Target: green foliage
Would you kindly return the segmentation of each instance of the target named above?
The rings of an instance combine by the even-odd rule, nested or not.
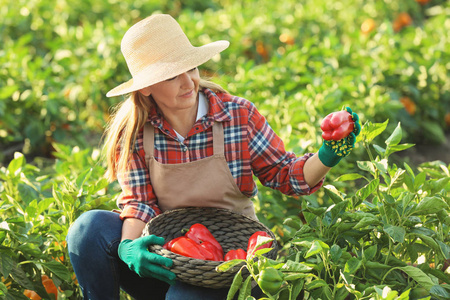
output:
[[[228,39],[232,44],[220,57],[205,64],[201,70],[233,93],[253,101],[267,117],[272,127],[283,137],[290,148],[297,150],[316,148],[320,143],[317,129],[320,118],[346,104],[350,106],[364,119],[401,121],[407,133],[406,139],[412,142],[429,142],[442,143],[445,139],[444,130],[449,130],[443,118],[450,110],[448,74],[449,49],[449,2],[442,0],[433,0],[423,7],[413,0],[390,1],[342,0],[333,2],[312,0],[275,2],[270,0],[244,1],[211,0],[207,1],[151,1],[79,0],[75,1],[5,0],[0,11],[2,45],[0,49],[0,161],[10,158],[11,148],[27,154],[50,156],[52,143],[69,141],[70,145],[84,148],[97,141],[109,116],[109,108],[118,102],[117,98],[109,99],[104,96],[109,89],[131,78],[120,50],[121,38],[130,25],[154,12],[169,13],[176,16],[195,46],[215,40]],[[408,12],[414,22],[397,33],[392,27],[399,12]],[[370,18],[374,20],[375,27],[370,33],[361,33],[361,23]],[[414,112],[407,113],[400,100],[407,96]]]
[[[119,188],[103,179],[104,166],[99,162],[99,152],[90,148],[97,144],[112,106],[119,100],[104,97],[109,89],[130,78],[126,64],[120,52],[120,40],[131,24],[155,12],[169,13],[176,17],[195,46],[221,39],[230,40],[230,48],[200,68],[202,73],[231,92],[253,101],[284,141],[287,149],[297,153],[316,152],[322,142],[318,127],[324,116],[347,105],[357,112],[365,125],[351,156],[330,172],[325,187],[309,197],[290,197],[261,186],[255,202],[259,219],[275,232],[283,248],[276,262],[259,255],[259,261],[245,261],[249,278],[242,268],[229,292],[244,299],[249,290],[251,277],[256,281],[264,268],[274,268],[283,274],[282,288],[269,299],[346,299],[388,299],[449,298],[449,166],[441,162],[428,162],[416,167],[404,163],[392,164],[392,155],[411,147],[413,143],[442,143],[449,128],[450,99],[448,73],[450,29],[448,0],[433,0],[422,6],[413,0],[385,1],[365,0],[303,1],[157,0],[146,1],[86,0],[5,0],[0,7],[0,164],[0,294],[0,299],[24,299],[23,289],[35,290],[44,299],[51,299],[41,284],[41,274],[47,274],[60,289],[59,299],[80,299],[80,295],[64,242],[70,224],[84,211],[95,208],[113,209]],[[399,30],[395,30],[395,21],[400,12],[408,12],[413,23]],[[376,27],[368,33],[361,32],[361,23],[372,18]],[[51,157],[56,161],[36,159],[29,163],[24,155]]]
[[[442,163],[427,163],[420,166],[417,174],[406,162],[402,168],[389,163],[389,156],[412,146],[411,144],[400,144],[403,133],[399,124],[382,146],[372,144],[373,140],[384,131],[388,123],[366,123],[359,137],[371,160],[358,161],[359,172],[354,174],[344,174],[336,180],[343,181],[360,180],[359,187],[346,195],[331,185],[324,186],[325,192],[333,204],[323,207],[306,197],[300,200],[303,221],[297,217],[286,218],[276,232],[281,233],[284,244],[283,250],[275,262],[260,256],[257,262],[249,260],[243,268],[247,268],[255,281],[263,270],[270,267],[281,270],[285,282],[277,294],[266,294],[267,299],[296,299],[302,289],[304,294],[301,299],[416,299],[419,294],[437,299],[448,299],[450,295],[448,271],[450,259],[450,166]],[[236,279],[229,293],[240,291],[243,300],[249,294],[245,287],[246,281]]]
[[[36,291],[43,299],[50,299],[41,283],[41,274],[48,274],[62,291],[60,296],[69,299],[80,299],[78,288],[68,256],[65,240],[69,226],[82,212],[95,208],[112,209],[117,188],[109,184],[103,176],[104,169],[98,162],[98,151],[81,150],[61,145],[54,145],[58,150],[55,154],[58,158],[52,168],[45,172],[53,176],[42,175],[40,168],[27,163],[23,154],[17,153],[8,166],[0,168],[0,209],[2,213],[0,217],[0,274],[2,278],[0,285],[0,299],[24,299],[22,294],[24,289]]]

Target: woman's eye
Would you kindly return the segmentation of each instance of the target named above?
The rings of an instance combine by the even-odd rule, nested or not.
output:
[[[177,78],[178,76],[177,74],[177,76],[170,78],[164,81],[171,81]],[[191,69],[188,71],[186,72],[191,72],[197,69],[197,67],[193,67],[195,68]]]

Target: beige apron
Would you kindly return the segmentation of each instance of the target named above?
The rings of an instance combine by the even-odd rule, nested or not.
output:
[[[144,127],[143,143],[145,154],[145,159],[149,170],[152,186],[158,201],[158,205],[163,212],[171,209],[187,207],[213,207],[229,209],[234,212],[242,213],[254,219],[257,219],[251,199],[242,194],[234,180],[227,164],[224,153],[224,135],[222,123],[215,122],[213,126],[213,146],[214,152],[212,156],[192,162],[175,164],[160,164],[154,157],[154,126],[147,122]]]

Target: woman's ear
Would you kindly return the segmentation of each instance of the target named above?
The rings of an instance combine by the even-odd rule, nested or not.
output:
[[[139,91],[142,95],[146,96],[149,96],[151,93],[150,87],[146,87],[139,90]]]

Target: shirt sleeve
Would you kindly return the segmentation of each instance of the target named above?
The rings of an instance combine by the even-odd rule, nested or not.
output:
[[[152,187],[148,170],[145,161],[145,155],[143,149],[138,145],[142,143],[142,135],[139,135],[136,144],[136,149],[132,154],[129,160],[129,167],[127,172],[117,174],[118,181],[121,187],[122,191],[117,201],[117,205],[122,211],[120,215],[120,219],[131,218],[139,219],[147,223],[151,219],[161,213],[161,212],[157,204],[157,199]]]
[[[293,152],[286,152],[283,141],[274,132],[264,117],[257,110],[255,106],[251,103],[250,107],[248,136],[249,142],[249,147],[253,171],[263,185],[278,190],[287,195],[306,195],[311,194],[318,190],[323,184],[324,178],[312,188],[306,182],[304,176],[304,167],[305,163],[314,153],[307,153],[302,156],[297,157]]]

